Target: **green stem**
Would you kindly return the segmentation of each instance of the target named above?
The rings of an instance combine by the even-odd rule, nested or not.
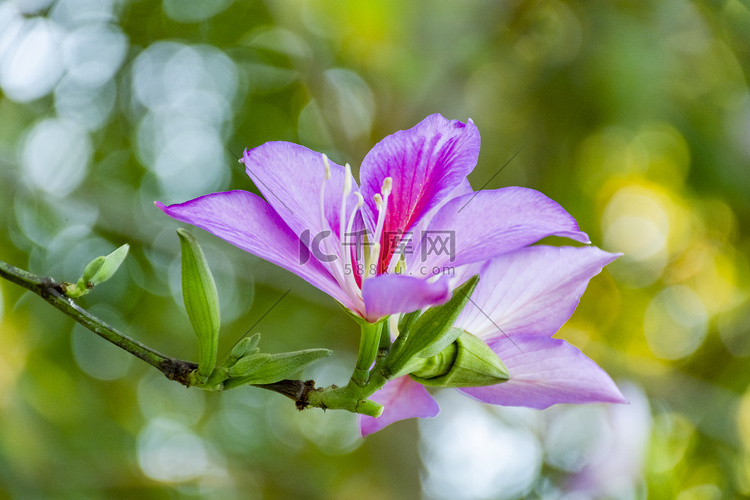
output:
[[[376,402],[367,399],[378,390],[382,388],[388,380],[380,368],[390,349],[390,336],[389,319],[386,318],[374,324],[360,322],[362,329],[358,360],[353,374],[349,383],[344,387],[331,386],[325,389],[319,389],[308,393],[307,397],[310,405],[327,409],[343,409],[356,413],[377,417],[383,413],[383,406]],[[374,362],[376,366],[370,371]]]
[[[381,383],[375,375],[364,387],[351,383],[344,387],[340,387],[332,386],[328,388],[311,391],[308,395],[308,402],[310,406],[319,407],[323,409],[341,409],[356,413],[377,417],[381,415],[383,410],[383,406],[376,402],[366,399],[386,383],[384,378]]]
[[[365,321],[360,321],[361,329],[361,336],[357,361],[355,369],[351,379],[357,386],[364,386],[368,381],[371,368],[376,358],[381,338],[381,333],[389,320],[386,318],[374,323],[369,323]]]
[[[380,339],[375,364],[373,371],[379,371],[389,355],[391,348],[391,336],[390,321],[386,320],[386,321],[380,335]],[[398,334],[398,329],[395,333]]]

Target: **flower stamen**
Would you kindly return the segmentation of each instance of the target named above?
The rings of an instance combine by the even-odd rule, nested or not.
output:
[[[343,265],[345,284],[343,288],[349,295],[360,296],[360,291],[354,275],[356,270],[352,264],[351,253],[351,240],[352,234],[351,229],[355,215],[362,203],[362,197],[358,192],[354,192],[358,199],[358,203],[354,208],[347,224],[346,215],[346,208],[347,198],[352,191],[352,182],[351,167],[349,163],[345,164],[343,193],[339,211],[339,247]]]
[[[344,252],[344,261],[345,269],[347,264],[352,264],[351,252],[354,251],[359,258],[360,242],[356,238],[360,235],[354,233],[353,228],[354,221],[357,213],[364,204],[364,200],[362,196],[359,192],[355,191],[354,194],[358,200],[348,220],[346,228],[346,234],[348,246],[352,246],[355,248],[351,248],[346,252]],[[352,242],[352,238],[356,239]],[[353,270],[355,266],[351,266]]]
[[[378,268],[380,268],[379,261],[380,251],[382,244],[382,232],[384,227],[387,209],[388,199],[391,193],[392,187],[392,177],[388,177],[384,179],[381,189],[381,193],[374,194],[374,199],[378,213],[378,217],[373,240],[377,245],[372,245],[370,256],[370,261],[378,263]],[[385,242],[385,244],[389,244],[389,242]]]
[[[323,180],[321,184],[319,200],[320,209],[321,227],[322,231],[329,231],[333,233],[327,220],[325,214],[325,187],[331,176],[331,170],[328,158],[325,154],[321,154],[325,172]],[[347,290],[346,281],[345,277],[340,266],[326,266],[332,274],[334,278],[344,290]],[[335,255],[327,236],[320,239],[323,244],[328,255]]]

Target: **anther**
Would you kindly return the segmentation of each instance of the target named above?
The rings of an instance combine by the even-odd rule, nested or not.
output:
[[[327,155],[326,156],[323,152],[322,157],[325,169],[325,180],[329,180],[331,177],[331,170],[329,162]]]
[[[384,179],[381,191],[383,197],[387,197],[390,195],[392,188],[392,177],[388,177]]]
[[[351,167],[349,163],[346,163],[345,166],[344,189],[344,197],[348,196],[351,192],[352,187],[351,174]]]

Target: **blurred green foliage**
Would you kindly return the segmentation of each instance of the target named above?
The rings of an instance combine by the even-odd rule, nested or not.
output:
[[[539,189],[569,210],[597,246],[627,254],[592,282],[572,320],[559,333],[600,363],[626,390],[631,407],[553,408],[542,413],[485,407],[442,395],[443,414],[432,421],[399,423],[363,441],[357,437],[356,417],[341,412],[295,411],[290,401],[251,387],[216,395],[185,389],[81,328],[43,302],[7,282],[0,282],[0,498],[341,498],[559,498],[577,491],[579,498],[734,498],[750,496],[750,317],[748,268],[750,193],[750,6],[744,1],[445,1],[283,0],[279,1],[7,0],[0,4],[0,209],[0,260],[61,280],[75,280],[87,262],[128,242],[131,252],[118,274],[79,301],[93,313],[168,355],[195,360],[196,346],[180,297],[177,225],[152,206],[155,199],[170,204],[224,188],[255,190],[233,156],[269,140],[292,140],[356,166],[376,141],[435,112],[476,123],[484,139],[479,164],[470,177],[475,189],[519,185]],[[221,355],[250,328],[261,333],[268,352],[322,347],[335,354],[304,374],[324,385],[346,382],[355,359],[358,329],[333,302],[303,281],[202,232],[198,237],[216,278],[222,310]],[[520,149],[514,160],[496,177],[497,170]]]

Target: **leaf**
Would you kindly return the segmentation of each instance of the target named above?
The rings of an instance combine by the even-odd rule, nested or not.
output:
[[[285,379],[289,379],[299,371],[320,359],[328,356],[333,352],[327,349],[309,349],[305,350],[269,355],[269,359],[255,370],[246,376],[239,378],[232,378],[226,381],[225,387],[228,388],[249,384],[259,385],[275,383]],[[238,363],[243,362],[243,358]]]
[[[260,333],[256,333],[250,337],[245,337],[243,338],[235,344],[231,351],[230,358],[233,362],[243,357],[254,353],[258,351],[258,345],[261,337]]]
[[[65,293],[68,297],[77,298],[88,293],[93,287],[111,278],[120,266],[128,254],[129,248],[129,244],[124,244],[114,251],[105,256],[100,256],[94,259],[86,265],[82,274],[75,286],[65,283]]]
[[[118,269],[128,254],[129,248],[129,244],[124,244],[117,249],[106,256],[95,259],[85,268],[82,278],[88,283],[93,285],[97,285],[111,278]]]
[[[240,359],[226,371],[228,375],[233,378],[246,377],[252,375],[254,371],[255,371],[271,359],[271,355],[267,353],[256,353]]]

